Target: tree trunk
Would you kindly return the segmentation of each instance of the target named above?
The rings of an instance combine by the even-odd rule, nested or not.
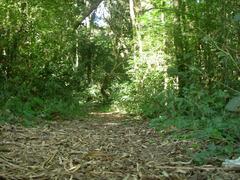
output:
[[[139,0],[129,0],[130,14],[130,16],[132,23],[133,39],[135,39],[135,43],[136,42],[133,48],[133,54],[134,64],[135,70],[137,67],[137,61],[138,57],[141,57],[143,50],[143,44],[140,33],[140,27],[137,21],[137,18],[139,13],[141,9],[141,4]]]
[[[182,16],[182,0],[174,0],[173,3],[176,12],[175,14],[175,18],[174,39],[175,51],[177,70],[178,68],[178,84],[179,96],[183,96],[183,90],[186,85],[186,79],[185,77],[187,72],[186,71],[186,66],[184,60],[184,41],[183,32],[183,28],[182,23],[183,25]]]

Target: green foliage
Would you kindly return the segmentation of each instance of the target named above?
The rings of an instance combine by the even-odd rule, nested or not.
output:
[[[41,121],[50,120],[60,120],[71,119],[77,116],[83,115],[85,110],[82,107],[78,102],[71,99],[63,101],[64,100],[58,99],[42,99],[38,97],[30,97],[27,99],[23,99],[20,97],[10,97],[5,104],[1,111],[2,115],[0,120],[1,122],[18,123],[28,126],[36,124],[41,123]]]
[[[123,107],[127,111],[131,113],[147,117],[152,119],[151,126],[161,131],[168,129],[173,129],[171,132],[174,138],[180,138],[195,139],[201,142],[206,142],[201,145],[193,156],[196,163],[201,164],[212,160],[215,158],[222,160],[228,156],[238,155],[237,148],[237,144],[239,133],[236,127],[239,127],[238,119],[238,115],[225,112],[225,106],[237,108],[238,100],[227,102],[239,92],[240,85],[239,80],[239,23],[238,19],[239,11],[237,8],[240,4],[235,1],[228,1],[224,2],[216,1],[177,1],[172,3],[161,0],[152,0],[154,1],[142,3],[142,7],[137,5],[135,8],[136,17],[135,32],[133,39],[135,45],[133,48],[135,52],[133,58],[129,60],[130,67],[128,71],[130,81],[125,82],[120,88],[119,94],[115,96],[115,103]]]
[[[138,73],[139,79],[134,79],[135,83],[130,83],[122,84],[121,90],[117,96],[119,98],[115,98],[116,103],[121,106],[126,108],[126,110],[132,113],[137,114],[153,116],[157,114],[161,108],[160,106],[161,106],[160,102],[155,99],[157,95],[158,97],[156,98],[161,98],[159,92],[160,89],[163,89],[163,83],[159,83],[159,82],[163,82],[163,78],[161,73],[155,72],[151,72],[147,73],[143,71]]]
[[[128,84],[124,84],[124,89],[122,89],[119,96],[121,98],[117,101],[121,102],[122,106],[125,106],[128,111],[136,114],[140,114],[149,117],[155,117],[161,114],[166,115],[170,117],[181,116],[187,115],[193,118],[210,118],[214,116],[223,111],[226,103],[226,99],[228,96],[227,92],[219,90],[211,94],[208,91],[194,85],[183,89],[183,97],[179,97],[177,92],[173,87],[165,87],[164,83],[164,77],[162,73],[157,71],[152,71],[147,74],[144,71],[143,74],[139,74],[139,81],[137,80],[133,83]]]
[[[238,144],[240,135],[238,128],[240,124],[238,116],[229,118],[229,115],[224,116],[216,116],[211,118],[193,119],[186,116],[178,117],[169,119],[168,117],[164,116],[160,116],[152,120],[151,121],[150,125],[155,128],[159,130],[164,134],[171,138],[175,139],[193,139],[200,144],[195,146],[194,147],[194,152],[191,156],[196,164],[212,163],[217,161],[220,162],[227,158],[232,157],[237,157],[240,155],[239,146]],[[173,130],[169,130],[171,126]]]
[[[53,119],[56,114],[64,119],[79,115],[84,111],[80,105],[89,101],[102,101],[110,95],[112,82],[123,78],[125,71],[123,68],[125,63],[119,54],[125,51],[126,46],[117,48],[118,38],[122,37],[115,34],[110,34],[108,29],[100,31],[96,25],[93,30],[82,26],[76,29],[76,24],[87,9],[86,2],[64,1],[55,1],[51,2],[45,1],[8,1],[2,0],[0,4],[1,13],[0,14],[0,84],[0,107],[1,111],[4,115],[1,121],[12,122],[22,122],[27,125],[32,123],[37,119]]]
[[[228,103],[225,108],[227,110],[233,112],[239,112],[240,110],[240,96],[238,96],[233,98],[228,102]]]

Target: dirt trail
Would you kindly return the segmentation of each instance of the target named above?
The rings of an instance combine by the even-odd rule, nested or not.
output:
[[[88,179],[122,179],[127,180],[142,179],[146,180],[171,179],[240,179],[240,175],[234,172],[225,172],[220,169],[213,167],[194,167],[191,163],[190,159],[186,154],[187,151],[191,151],[191,142],[185,141],[176,142],[162,139],[154,130],[149,128],[147,121],[141,121],[131,120],[131,118],[123,115],[112,113],[92,113],[89,117],[79,120],[59,122],[55,122],[47,125],[35,128],[26,128],[19,126],[4,125],[0,126],[0,180],[11,179],[77,179],[81,180]]]

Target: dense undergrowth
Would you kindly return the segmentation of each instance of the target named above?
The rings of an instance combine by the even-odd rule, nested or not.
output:
[[[18,96],[11,96],[1,108],[0,113],[1,114],[0,119],[0,124],[5,122],[13,124],[21,124],[25,126],[32,126],[36,125],[40,123],[44,123],[46,120],[50,121],[54,120],[58,121],[75,119],[77,117],[84,115],[86,110],[86,106],[81,105],[78,101],[69,99],[62,99],[58,97],[45,98],[33,96],[29,96],[28,99],[23,98]]]
[[[228,90],[214,90],[212,94],[206,89],[193,85],[188,88],[185,88],[182,96],[179,96],[178,91],[174,90],[174,86],[166,87],[164,85],[164,80],[161,73],[156,72],[152,72],[143,80],[139,81],[135,80],[128,84],[124,84],[122,89],[116,96],[115,105],[130,113],[144,117],[150,120],[150,126],[158,130],[163,137],[178,140],[192,140],[197,142],[193,146],[194,151],[189,154],[193,158],[193,162],[199,165],[208,163],[220,165],[223,160],[230,158],[237,158],[240,154],[239,148],[240,146],[240,134],[239,129],[240,121],[239,113],[226,111],[225,107],[229,100],[230,95]]]
[[[224,116],[216,116],[211,118],[201,119],[193,119],[185,116],[172,119],[168,119],[163,116],[151,120],[151,126],[155,128],[161,132],[164,136],[172,139],[181,140],[193,140],[197,142],[193,147],[195,154],[189,154],[193,157],[193,161],[197,164],[205,164],[207,163],[212,164],[216,164],[220,165],[226,159],[236,158],[240,155],[239,146],[239,132],[238,128],[240,124],[238,116],[234,117]]]
[[[28,127],[33,126],[44,123],[48,121],[54,121],[71,120],[85,115],[91,109],[92,103],[90,106],[87,102],[88,94],[86,91],[82,91],[82,93],[78,93],[73,89],[78,89],[79,87],[74,86],[75,81],[71,81],[71,85],[67,86],[62,82],[56,79],[45,80],[44,78],[34,82],[30,82],[32,77],[24,77],[27,79],[11,79],[3,84],[1,91],[0,98],[0,123],[21,124]]]

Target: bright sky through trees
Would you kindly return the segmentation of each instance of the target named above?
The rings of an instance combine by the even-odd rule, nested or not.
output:
[[[110,15],[106,6],[105,7],[105,2],[103,2],[105,1],[101,2],[97,9],[92,12],[89,17],[86,17],[88,18],[92,16],[94,13],[94,23],[96,23],[96,25],[100,27],[104,27],[108,25],[107,24],[105,20],[105,18],[109,18]],[[87,21],[86,19],[83,21],[84,25],[86,25],[86,21]]]

